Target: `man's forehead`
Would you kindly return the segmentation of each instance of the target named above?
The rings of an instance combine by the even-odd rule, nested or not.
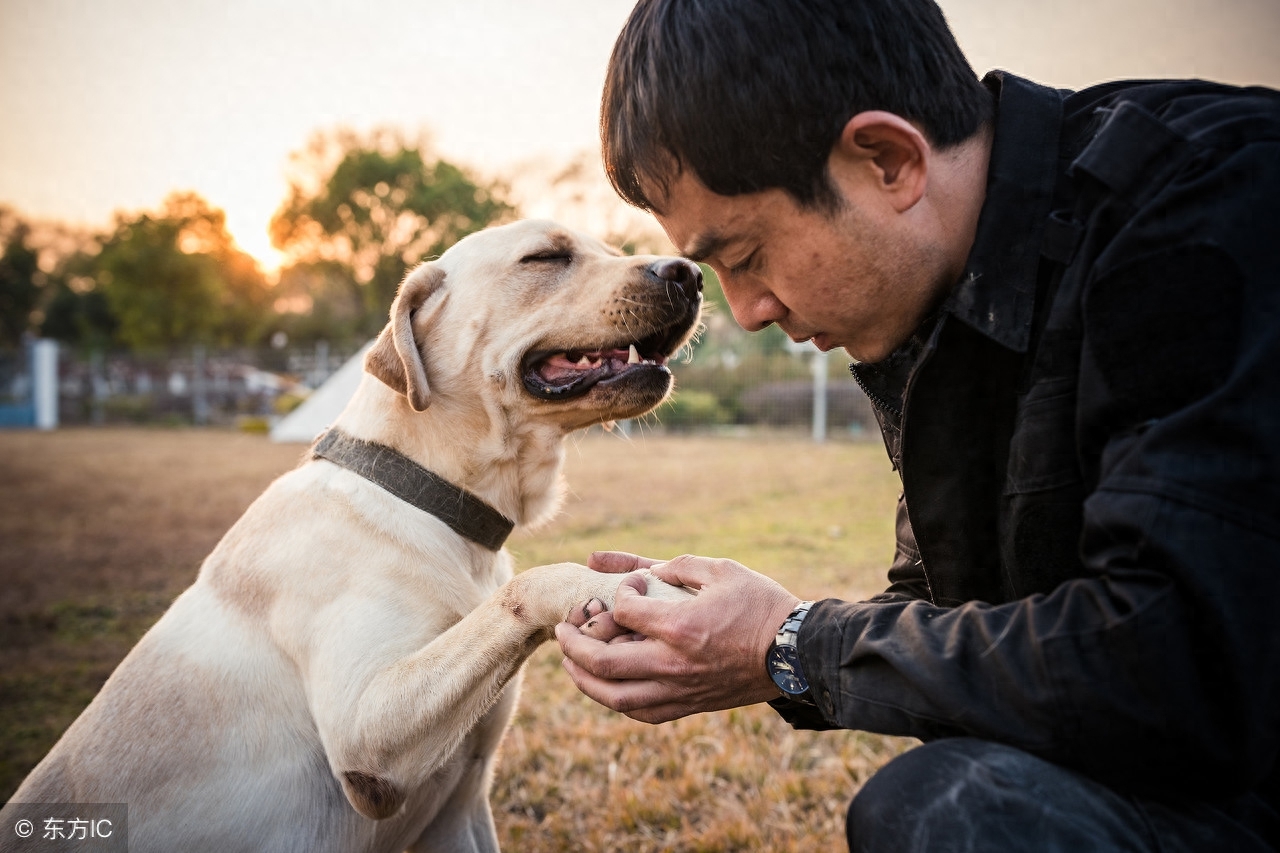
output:
[[[714,255],[734,239],[741,225],[741,216],[734,203],[735,199],[715,194],[688,172],[684,172],[666,184],[665,190],[657,199],[660,206],[655,206],[653,214],[679,253],[694,262],[703,262]]]

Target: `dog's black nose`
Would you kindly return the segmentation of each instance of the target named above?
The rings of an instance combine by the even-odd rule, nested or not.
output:
[[[703,289],[703,278],[701,270],[694,262],[680,258],[664,258],[655,262],[648,267],[648,272],[665,283],[671,283],[678,286],[687,299],[694,300]]]

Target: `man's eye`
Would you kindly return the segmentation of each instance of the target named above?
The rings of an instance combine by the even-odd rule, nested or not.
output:
[[[730,274],[743,274],[751,270],[758,253],[757,251],[753,251],[743,260],[729,269]]]
[[[522,257],[520,263],[541,263],[545,262],[566,264],[572,261],[572,255],[568,252],[560,250],[548,250],[550,251],[538,252]]]

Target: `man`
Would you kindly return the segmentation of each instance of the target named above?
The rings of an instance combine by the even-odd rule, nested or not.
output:
[[[767,700],[795,727],[858,729],[919,737],[926,743],[889,763],[853,800],[847,826],[852,850],[1269,850],[1280,846],[1280,632],[1272,612],[1280,592],[1280,95],[1197,82],[1117,83],[1074,93],[1045,88],[1004,73],[976,79],[932,0],[640,0],[615,47],[604,92],[601,128],[607,172],[623,198],[652,211],[679,251],[714,268],[738,323],[752,331],[776,322],[791,338],[850,352],[854,376],[871,398],[904,493],[898,508],[898,546],[887,592],[866,602],[806,602],[732,560],[685,556],[655,567],[662,578],[700,590],[690,603],[649,602],[624,585],[614,611],[556,628],[569,672],[582,691],[611,708],[648,722]],[[656,561],[619,553],[594,554],[593,568],[620,572]]]

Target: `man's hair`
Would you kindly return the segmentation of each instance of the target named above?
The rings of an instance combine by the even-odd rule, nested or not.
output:
[[[650,211],[674,178],[686,167],[712,192],[728,196],[781,187],[803,206],[831,208],[839,200],[827,176],[827,160],[849,118],[866,110],[884,110],[918,123],[933,146],[944,149],[971,137],[992,115],[992,97],[975,76],[934,0],[639,0],[620,35],[610,61],[602,98],[601,135],[605,171],[618,194],[632,204]]]

